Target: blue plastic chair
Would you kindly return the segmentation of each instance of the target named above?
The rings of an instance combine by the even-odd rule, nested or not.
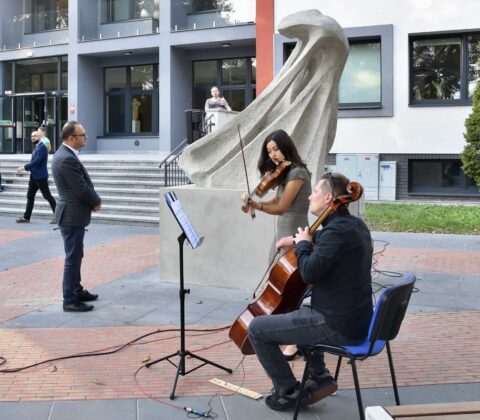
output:
[[[306,361],[301,387],[300,395],[302,395],[307,380],[309,376],[309,366],[312,353],[319,352],[324,352],[340,356],[339,357],[334,378],[337,382],[343,357],[348,358],[351,364],[359,412],[361,420],[365,420],[364,412],[356,365],[356,360],[363,360],[381,353],[386,346],[396,404],[400,406],[400,403],[391,350],[389,342],[397,336],[406,312],[416,279],[415,274],[409,274],[405,280],[398,284],[385,289],[378,299],[370,325],[368,335],[362,343],[354,346],[337,346],[318,344],[302,347]],[[297,419],[300,406],[300,398],[297,402],[293,420]]]

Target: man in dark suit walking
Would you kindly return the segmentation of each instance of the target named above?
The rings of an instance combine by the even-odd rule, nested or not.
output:
[[[40,142],[40,137],[38,131],[34,131],[31,135],[31,139],[35,147],[31,157],[31,161],[27,164],[16,168],[16,172],[30,171],[30,176],[27,197],[27,203],[25,212],[23,216],[16,220],[17,223],[30,223],[31,214],[32,214],[36,194],[39,188],[43,196],[49,203],[54,214],[55,212],[56,204],[55,200],[50,191],[48,183],[48,171],[47,167],[48,159],[48,150],[44,143]],[[55,223],[54,219],[49,223]]]
[[[58,224],[63,238],[65,251],[65,259],[63,279],[63,310],[69,312],[84,312],[93,310],[93,305],[84,303],[98,299],[98,295],[89,293],[81,284],[81,264],[83,256],[83,243],[85,232],[85,227],[90,224],[92,211],[99,211],[101,207],[101,199],[95,190],[87,171],[79,159],[79,150],[84,147],[87,137],[86,133],[82,125],[76,121],[69,121],[62,127],[62,137],[63,143],[55,153],[52,163],[52,172],[59,196],[55,213],[55,219]]]

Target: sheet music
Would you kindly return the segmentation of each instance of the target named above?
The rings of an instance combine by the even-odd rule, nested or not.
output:
[[[182,230],[185,234],[189,242],[193,249],[197,248],[202,242],[203,238],[200,238],[195,230],[192,225],[184,211],[182,206],[180,200],[178,200],[174,192],[172,191],[164,194],[167,203],[175,217]]]

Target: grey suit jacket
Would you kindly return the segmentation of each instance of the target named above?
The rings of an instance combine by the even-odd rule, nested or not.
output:
[[[56,152],[52,161],[52,172],[59,196],[55,212],[55,220],[59,225],[84,227],[90,224],[92,209],[96,206],[101,203],[101,199],[95,190],[87,171],[74,152],[63,144]]]

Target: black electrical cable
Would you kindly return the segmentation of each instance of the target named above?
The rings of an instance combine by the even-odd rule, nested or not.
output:
[[[405,275],[399,272],[384,270],[380,270],[376,268],[378,261],[377,255],[378,256],[383,254],[390,243],[384,240],[373,239],[374,244],[378,242],[383,244],[382,249],[378,251],[373,254],[372,263],[372,268],[371,272],[372,276],[372,285],[375,285],[377,288],[371,292],[374,300],[374,304],[376,304],[376,294],[380,291],[389,288],[395,284],[381,284],[374,281],[374,279],[377,279],[382,276],[392,278],[403,278]],[[414,286],[412,293],[420,292],[418,288]]]
[[[105,351],[106,349],[95,350],[90,352],[85,352],[49,359],[29,365],[17,368],[1,369],[0,373],[13,373],[22,371],[30,368],[57,361],[72,359],[77,358],[99,356],[112,354],[116,353],[141,340],[152,335],[167,332],[179,332],[181,329],[175,328],[173,329],[160,330],[160,329],[147,333],[132,340],[126,343],[107,348],[107,349],[112,348],[115,350]],[[205,333],[225,330],[231,326],[222,327],[213,329],[186,329],[187,332],[205,332]],[[6,358],[0,356],[1,361],[0,365],[6,363]]]

